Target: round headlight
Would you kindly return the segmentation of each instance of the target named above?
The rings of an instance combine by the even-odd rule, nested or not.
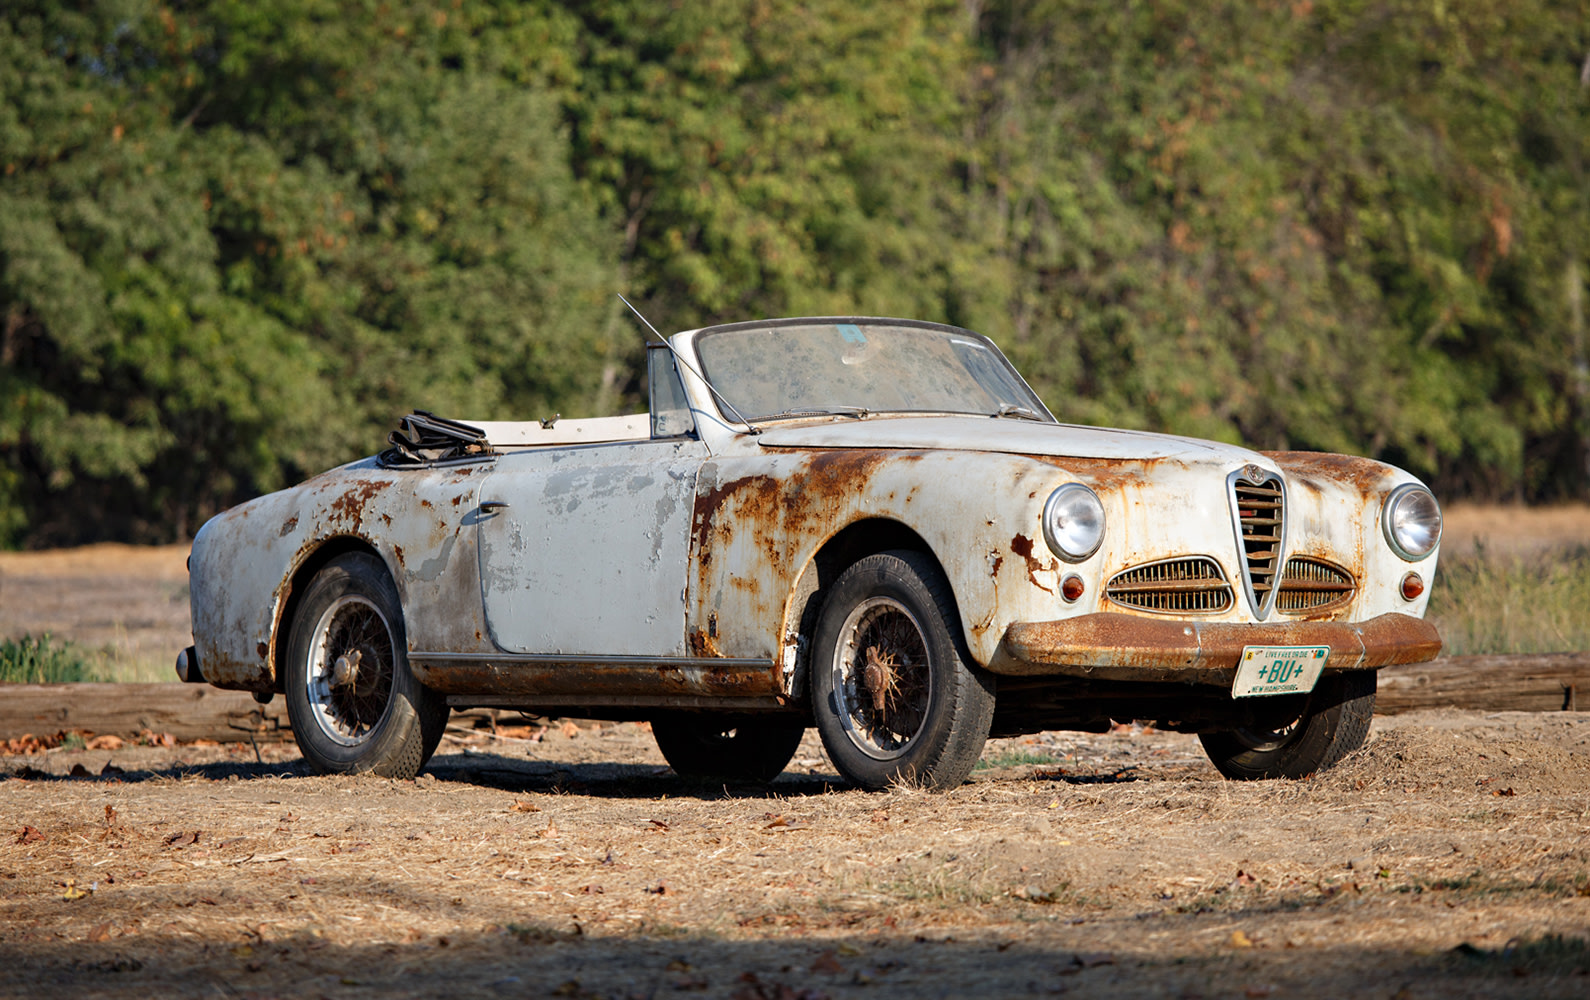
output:
[[[1104,510],[1096,494],[1086,486],[1076,483],[1061,486],[1053,492],[1046,502],[1043,513],[1043,530],[1046,542],[1055,554],[1068,562],[1081,562],[1096,552],[1102,540],[1105,524]]]
[[[1389,544],[1398,555],[1409,561],[1418,561],[1429,555],[1439,543],[1442,531],[1442,518],[1438,502],[1427,488],[1416,484],[1406,484],[1393,491],[1386,500],[1383,510],[1383,530]]]

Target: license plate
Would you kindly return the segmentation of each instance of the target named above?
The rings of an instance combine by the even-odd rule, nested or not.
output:
[[[1249,646],[1244,648],[1238,667],[1232,692],[1233,698],[1310,692],[1317,682],[1330,654],[1330,646],[1287,647]]]

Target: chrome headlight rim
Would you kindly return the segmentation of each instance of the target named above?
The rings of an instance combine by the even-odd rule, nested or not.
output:
[[[1094,491],[1082,483],[1066,483],[1053,491],[1045,502],[1042,517],[1042,528],[1045,541],[1055,555],[1068,563],[1081,563],[1092,557],[1101,547],[1106,527],[1103,505]],[[1077,546],[1075,550],[1067,548],[1057,533],[1062,514],[1085,513],[1091,514],[1096,524],[1089,543],[1084,535],[1085,544]],[[1082,506],[1064,506],[1078,504]]]
[[[1383,504],[1381,518],[1383,534],[1388,544],[1399,557],[1408,562],[1420,562],[1434,553],[1439,546],[1444,528],[1440,505],[1428,487],[1418,483],[1406,483],[1393,490],[1386,498]],[[1410,498],[1423,495],[1434,510],[1433,532],[1427,545],[1421,550],[1414,546],[1406,545],[1399,536],[1397,526],[1398,514],[1402,504]]]

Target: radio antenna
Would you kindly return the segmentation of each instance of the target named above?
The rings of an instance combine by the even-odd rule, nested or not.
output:
[[[748,428],[751,434],[761,434],[761,428],[751,423],[742,416],[729,400],[720,393],[704,375],[691,365],[684,357],[630,301],[621,293],[616,293],[619,298],[671,354],[676,362],[701,381],[734,418]]]

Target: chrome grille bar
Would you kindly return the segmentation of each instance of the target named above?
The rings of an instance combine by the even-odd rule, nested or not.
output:
[[[1106,585],[1106,596],[1112,601],[1125,607],[1157,613],[1197,614],[1221,612],[1231,607],[1234,599],[1233,591],[1220,567],[1212,558],[1199,556],[1165,560],[1130,568],[1115,575]]]
[[[1356,586],[1352,576],[1347,570],[1325,560],[1309,557],[1295,557],[1287,560],[1276,608],[1283,613],[1321,612],[1346,604],[1354,595]]]
[[[1277,593],[1275,583],[1281,567],[1281,552],[1284,538],[1285,498],[1284,484],[1277,474],[1250,465],[1231,474],[1228,480],[1244,586],[1253,613],[1260,620],[1266,619],[1274,607]]]

